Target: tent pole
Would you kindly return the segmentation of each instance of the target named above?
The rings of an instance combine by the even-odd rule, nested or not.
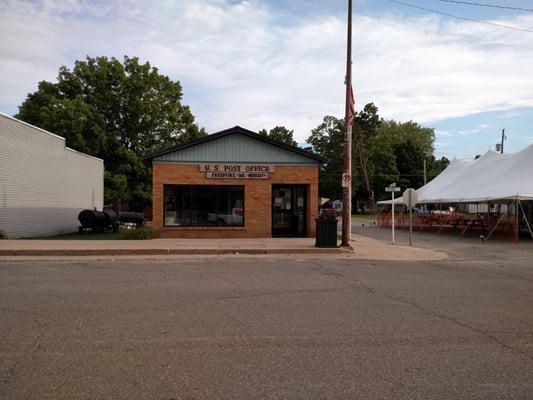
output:
[[[518,210],[519,200],[517,195],[515,202],[515,239],[515,243],[518,243],[519,241],[519,208]]]
[[[502,220],[504,215],[502,214],[500,218],[499,218],[494,226],[487,237],[487,240],[489,240],[492,235]]]
[[[447,222],[448,222],[450,215],[451,214],[447,214],[446,220],[445,218],[439,229],[437,233],[437,234],[441,234],[439,233],[441,232],[443,228],[446,223]],[[442,214],[441,215],[442,217]]]
[[[464,213],[461,219],[461,230],[464,229],[465,219]]]
[[[520,201],[518,203],[520,208],[522,211],[522,216],[528,228],[531,237],[533,240],[533,232],[528,220],[525,214],[526,214],[524,210]]]
[[[457,231],[459,227],[458,226],[458,215],[459,215],[458,211],[459,203],[455,203],[454,214],[454,231]],[[462,212],[461,215],[464,215]]]
[[[464,227],[461,233],[460,237],[461,239],[464,235],[464,234],[467,230],[472,224],[472,220],[471,217],[467,222],[465,227],[463,223],[463,225]]]
[[[487,212],[484,219],[482,223],[483,234],[485,234],[485,220],[486,222],[487,227],[490,231],[492,229],[491,224],[491,205],[490,201],[488,201],[487,206]],[[489,236],[491,235],[487,236],[487,240],[491,237]]]

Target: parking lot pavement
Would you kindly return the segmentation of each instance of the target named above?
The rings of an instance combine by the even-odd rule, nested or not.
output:
[[[435,261],[412,263],[374,262],[326,257],[306,258],[296,256],[271,258],[262,257],[173,260],[44,261],[0,262],[0,398],[5,399],[326,399],[533,399],[533,268],[518,260],[502,267],[500,262]]]
[[[415,248],[428,249],[434,251],[441,251],[447,253],[452,260],[501,262],[533,260],[533,241],[527,236],[521,238],[518,244],[509,239],[493,239],[483,242],[477,235],[460,238],[458,232],[444,232],[440,234],[433,232],[425,232],[413,231],[413,244]],[[357,235],[374,239],[382,242],[391,243],[391,228],[378,228],[373,220],[352,218],[352,232]],[[396,229],[395,233],[397,245],[409,245],[409,230]]]

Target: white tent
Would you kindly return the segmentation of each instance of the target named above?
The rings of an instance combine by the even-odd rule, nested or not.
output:
[[[480,158],[470,161],[453,160],[443,172],[427,184],[417,190],[419,204],[440,203],[473,203],[495,201],[533,200],[533,144],[516,153],[500,154],[489,150]],[[391,201],[383,201],[378,204],[391,204]],[[401,196],[395,203],[397,204],[402,202]]]

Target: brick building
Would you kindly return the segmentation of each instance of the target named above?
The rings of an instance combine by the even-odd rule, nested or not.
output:
[[[158,237],[234,237],[315,236],[314,218],[318,215],[318,166],[326,160],[313,153],[275,141],[237,126],[229,129],[148,155],[144,159],[152,161],[153,173],[153,227]]]

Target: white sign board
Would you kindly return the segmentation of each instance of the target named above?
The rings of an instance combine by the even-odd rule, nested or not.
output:
[[[199,164],[199,171],[206,172],[227,172],[242,173],[246,172],[251,173],[272,173],[275,169],[275,165],[265,164],[243,164],[221,163],[207,163],[203,164]]]
[[[388,192],[397,192],[401,191],[401,189],[400,187],[396,187],[396,184],[394,183],[393,182],[390,186],[385,188],[385,191]]]
[[[404,191],[402,200],[404,205],[408,207],[409,208],[413,208],[417,203],[417,193],[415,189],[409,188]]]
[[[199,164],[199,171],[205,172],[207,178],[232,179],[269,179],[269,173],[273,173],[275,169],[275,165],[265,164],[245,164],[215,163],[207,163],[205,164]]]

